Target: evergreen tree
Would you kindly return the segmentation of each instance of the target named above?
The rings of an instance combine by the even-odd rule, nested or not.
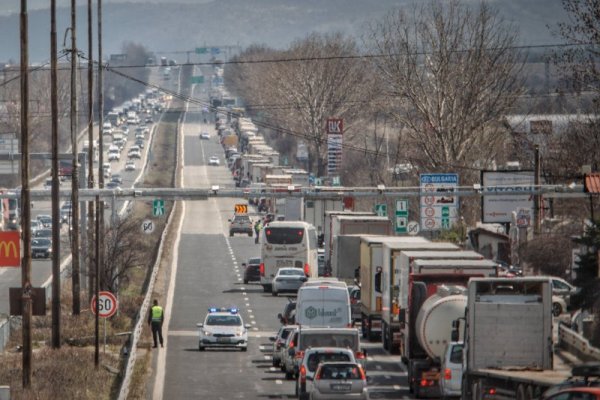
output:
[[[579,256],[577,277],[573,284],[582,288],[581,295],[576,303],[584,308],[590,308],[593,304],[597,296],[599,283],[599,278],[598,252],[600,249],[600,220],[591,222],[587,225],[582,236],[576,239],[575,242],[584,248],[582,253]]]

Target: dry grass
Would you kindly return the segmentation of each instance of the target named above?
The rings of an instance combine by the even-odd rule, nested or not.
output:
[[[22,390],[22,355],[17,349],[21,343],[22,333],[19,329],[14,332],[6,351],[0,355],[0,385],[9,385],[11,389],[10,398],[14,400],[45,399],[110,399],[116,397],[121,379],[120,371],[126,360],[120,356],[121,350],[128,339],[128,335],[118,335],[133,329],[147,287],[149,274],[154,263],[154,257],[148,257],[147,264],[132,270],[127,286],[121,288],[119,295],[119,313],[107,321],[107,342],[106,353],[103,352],[104,321],[100,320],[100,368],[96,369],[94,365],[94,346],[95,318],[89,309],[83,309],[79,316],[71,315],[71,293],[69,281],[63,286],[61,302],[61,328],[62,348],[55,350],[50,348],[52,335],[52,318],[49,304],[47,316],[33,318],[33,333],[32,384],[29,390]],[[173,187],[175,178],[177,125],[178,113],[167,113],[157,130],[152,147],[153,161],[148,168],[144,187]],[[147,398],[146,385],[151,373],[152,353],[144,350],[150,343],[150,329],[145,329],[138,348],[138,355],[129,395],[129,399],[143,399]],[[156,219],[156,231],[144,238],[157,249],[159,241],[167,219]],[[133,217],[151,215],[151,203],[137,201],[132,211]],[[161,263],[160,282],[159,286],[162,290],[168,271],[168,263],[163,259]],[[170,203],[166,205],[168,216],[174,205]],[[85,308],[87,295],[82,293],[82,300]],[[172,107],[182,109],[181,104],[174,102]],[[169,258],[171,253],[166,251],[165,258]]]

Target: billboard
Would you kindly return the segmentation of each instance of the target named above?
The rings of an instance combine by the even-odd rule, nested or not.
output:
[[[17,267],[21,265],[20,239],[20,235],[18,231],[4,231],[0,233],[0,267]]]
[[[534,171],[482,171],[481,180],[484,192],[482,198],[482,221],[485,223],[510,223],[512,220],[512,212],[522,210],[533,210],[529,214],[533,215],[534,197],[530,192],[534,189],[535,176]],[[515,192],[526,192],[526,193],[514,195]]]

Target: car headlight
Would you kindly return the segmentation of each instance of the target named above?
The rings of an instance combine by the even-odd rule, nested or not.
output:
[[[241,337],[245,334],[245,330],[240,330],[242,331],[238,331],[236,334],[236,336]]]
[[[212,332],[204,330],[203,333],[205,336],[212,336]]]

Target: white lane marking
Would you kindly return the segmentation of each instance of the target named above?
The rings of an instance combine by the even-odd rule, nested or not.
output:
[[[272,358],[269,356],[264,356],[265,361],[266,360],[270,360]]]
[[[250,317],[249,315],[250,319],[254,319],[255,318],[254,315],[250,315]],[[254,322],[253,321],[253,323],[254,323]]]
[[[249,301],[249,298],[248,297],[244,297],[245,302],[246,301]]]
[[[251,305],[248,303],[245,304],[247,308],[248,307]]]
[[[260,347],[259,345],[259,349],[262,351],[267,350],[266,346],[261,345]]]
[[[274,381],[276,382],[275,383],[279,385],[282,385],[283,383],[283,381],[278,379]]]
[[[248,313],[252,313],[254,312],[250,309],[248,309],[247,311]]]
[[[255,325],[257,323],[255,321],[251,321],[251,324]]]
[[[369,361],[374,361],[374,358],[370,356],[368,356],[367,359]]]
[[[270,367],[269,370],[272,372],[276,372],[277,370],[278,369],[274,367]]]
[[[395,390],[399,390],[402,388],[398,385],[393,385],[393,389]]]

